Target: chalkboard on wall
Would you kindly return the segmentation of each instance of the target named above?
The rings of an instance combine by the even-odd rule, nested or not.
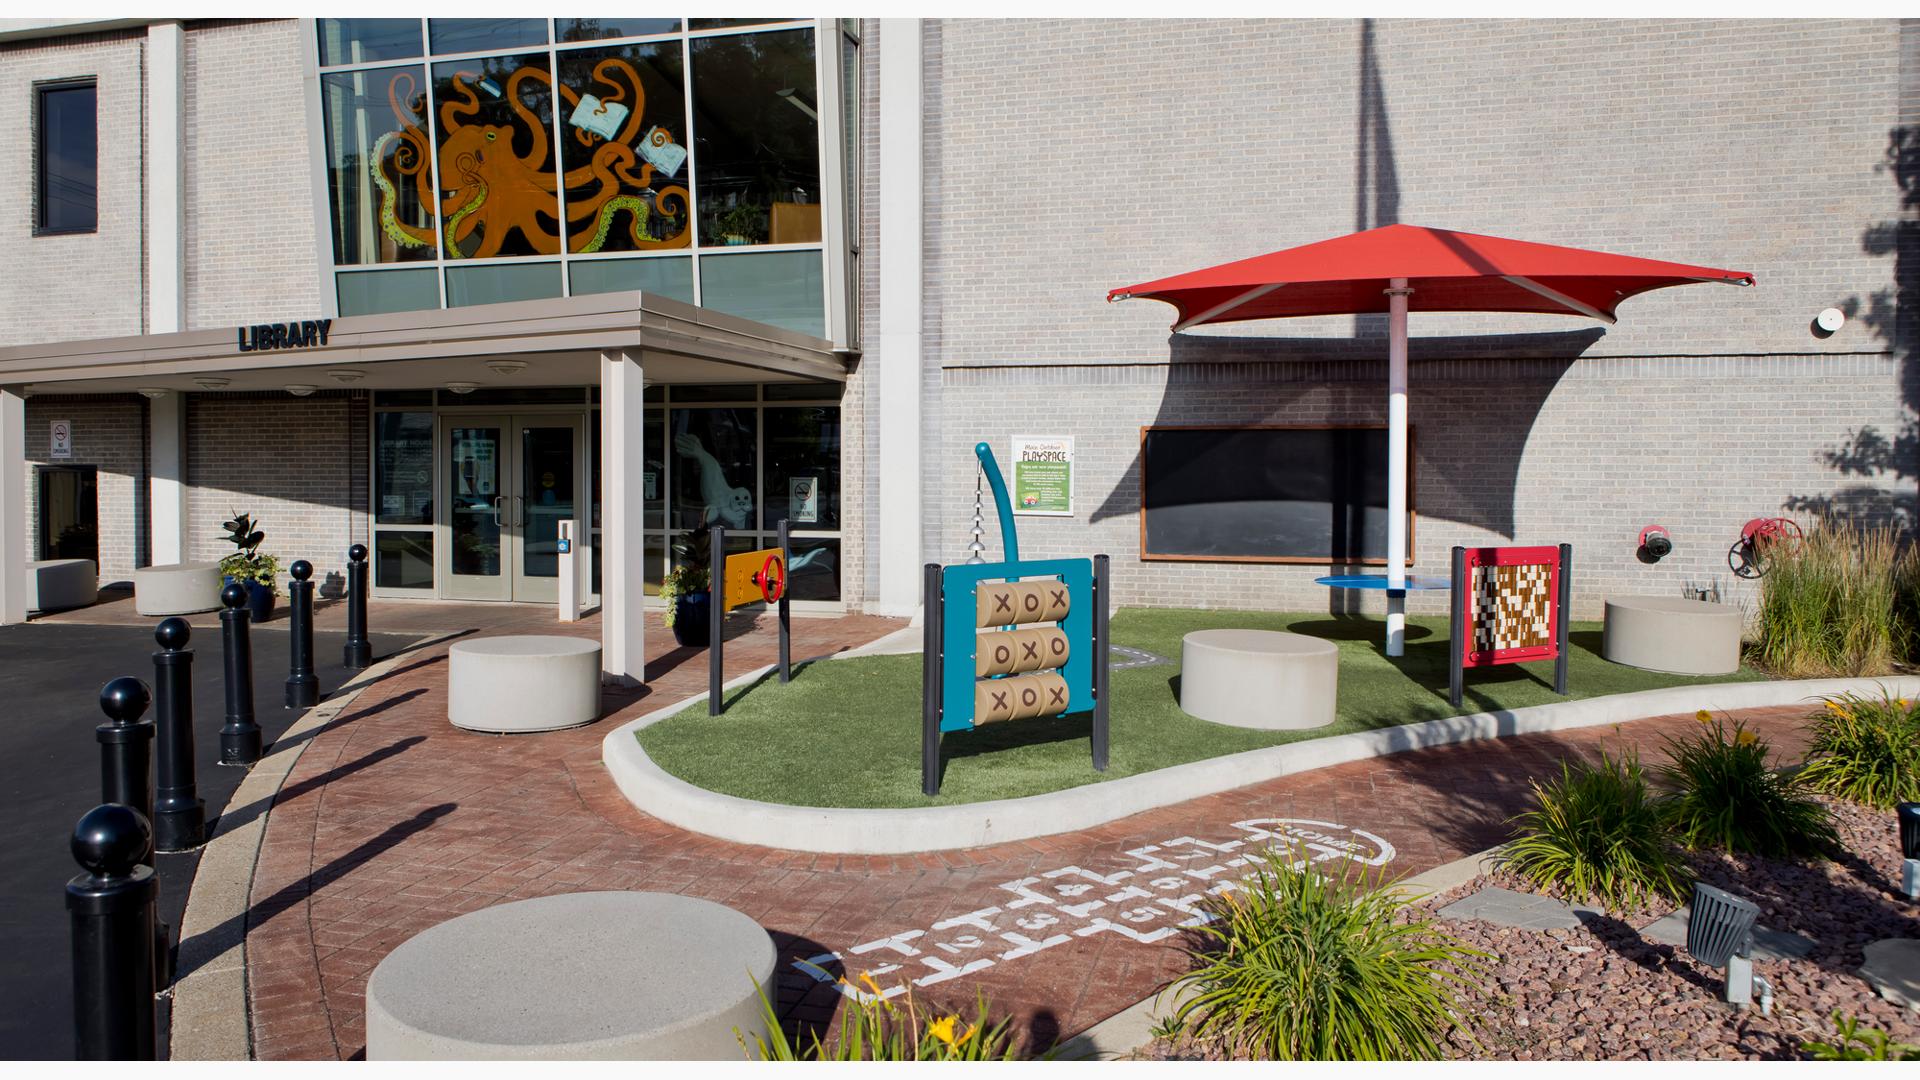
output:
[[[1276,427],[1150,426],[1142,429],[1141,551],[1144,559],[1330,563],[1385,563],[1387,542],[1387,431],[1380,427]],[[1410,554],[1414,505],[1410,484],[1408,521]]]

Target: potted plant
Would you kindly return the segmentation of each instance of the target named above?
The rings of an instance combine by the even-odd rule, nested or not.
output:
[[[236,551],[222,558],[219,567],[227,583],[242,583],[249,589],[248,607],[253,623],[261,622],[269,618],[274,610],[280,566],[276,557],[258,551],[265,534],[256,528],[256,522],[247,514],[236,514],[232,520],[224,522],[222,527],[228,531],[224,538],[235,546]]]
[[[711,527],[704,524],[674,539],[672,547],[673,567],[663,577],[659,593],[666,604],[665,623],[671,629],[678,644],[690,647],[709,646],[712,621],[710,557]]]
[[[717,218],[717,230],[724,244],[730,246],[765,243],[769,232],[770,211],[768,207],[747,202],[741,202],[721,212]]]

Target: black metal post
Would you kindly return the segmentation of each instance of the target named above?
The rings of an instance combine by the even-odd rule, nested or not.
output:
[[[1555,676],[1555,691],[1562,695],[1567,694],[1569,655],[1569,623],[1571,615],[1571,544],[1564,543],[1559,545],[1560,562],[1556,602],[1557,606],[1557,630]]]
[[[175,617],[161,621],[154,636],[162,651],[153,653],[156,744],[156,783],[152,822],[156,850],[163,852],[189,851],[204,842],[205,804],[197,795],[193,727],[192,669],[193,653],[186,648],[192,634],[187,620]]]
[[[1093,557],[1093,578],[1092,643],[1094,651],[1092,678],[1095,701],[1091,732],[1093,768],[1104,773],[1108,765],[1109,749],[1109,685],[1110,667],[1109,612],[1110,599],[1109,556],[1102,554]]]
[[[132,677],[120,677],[107,682],[99,693],[99,706],[110,722],[96,726],[96,738],[101,747],[102,802],[130,806],[150,821],[153,808],[153,789],[151,777],[151,757],[155,732],[154,723],[142,719],[153,699],[146,683]],[[151,862],[151,847],[138,851],[138,861]]]
[[[938,564],[924,564],[923,577],[923,680],[922,779],[923,795],[936,796],[941,786],[940,762],[943,679],[942,637],[944,617],[944,606],[941,588],[942,567]]]
[[[371,646],[367,637],[366,610],[368,595],[367,561],[368,551],[364,545],[354,543],[348,551],[347,639],[344,648],[343,666],[349,670],[361,670],[371,665]]]
[[[245,607],[248,595],[246,587],[238,584],[230,584],[222,590],[221,599],[226,606],[220,613],[223,641],[225,706],[225,722],[220,731],[220,765],[248,766],[259,760],[262,748],[262,732],[255,721],[249,611]]]
[[[312,606],[315,586],[311,579],[313,568],[307,560],[295,560],[290,567],[291,583],[289,587],[290,641],[290,673],[285,685],[285,708],[305,708],[316,704],[320,698],[318,684],[313,668],[313,639]]]
[[[1452,550],[1450,606],[1449,667],[1449,700],[1454,707],[1460,707],[1463,697],[1465,644],[1464,637],[1466,630],[1465,617],[1466,607],[1473,602],[1469,592],[1464,548],[1456,545]]]
[[[725,526],[714,525],[711,530],[710,563],[709,646],[709,716],[719,715],[722,711],[723,655],[725,609]]]
[[[779,681],[784,684],[790,681],[790,616],[789,597],[791,585],[790,571],[791,561],[789,542],[789,520],[783,517],[778,524],[778,543],[780,551],[782,580],[780,597],[778,602],[779,650]]]
[[[156,907],[159,887],[152,868],[142,864],[142,855],[153,843],[147,820],[131,807],[112,803],[93,808],[77,822],[69,847],[84,871],[66,884],[66,904],[70,919],[76,1059],[84,1060],[151,1060],[155,1059]]]

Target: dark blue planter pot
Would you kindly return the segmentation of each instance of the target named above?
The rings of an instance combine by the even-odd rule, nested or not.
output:
[[[275,608],[276,596],[272,586],[254,582],[246,582],[250,597],[246,606],[250,613],[250,621],[255,624],[263,622],[270,618]],[[224,578],[225,583],[230,584],[234,582],[233,576],[227,574]]]
[[[711,593],[704,590],[676,597],[674,623],[671,628],[677,643],[684,647],[706,647],[710,644],[711,612]]]

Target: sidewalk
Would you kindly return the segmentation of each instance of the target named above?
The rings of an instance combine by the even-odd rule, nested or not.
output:
[[[587,728],[535,736],[489,737],[455,730],[445,721],[444,644],[410,657],[310,742],[274,804],[251,891],[246,964],[257,1058],[353,1058],[364,1054],[363,990],[372,967],[409,936],[456,915],[511,899],[600,888],[672,891],[723,902],[766,925],[781,950],[779,1009],[790,1022],[826,1024],[838,1003],[832,979],[869,972],[883,989],[945,1004],[969,1004],[978,990],[1039,1044],[1065,1039],[1146,996],[1182,967],[1176,924],[1232,870],[1242,848],[1283,841],[1308,858],[1361,857],[1397,876],[1420,872],[1504,840],[1504,819],[1524,806],[1528,778],[1555,771],[1557,759],[1602,745],[1658,746],[1659,736],[1694,724],[1692,716],[1464,745],[1358,762],[1184,803],[1087,831],[988,848],[908,857],[823,856],[733,845],[688,833],[639,814],[617,793],[598,758],[607,727],[704,689],[704,657],[664,649],[672,639],[650,617],[647,640],[662,643],[647,694]],[[855,617],[795,621],[796,657],[856,644],[897,628],[898,621]],[[1800,707],[1742,713],[1783,755],[1798,752]],[[728,643],[729,676],[770,661],[774,637],[765,625]]]

